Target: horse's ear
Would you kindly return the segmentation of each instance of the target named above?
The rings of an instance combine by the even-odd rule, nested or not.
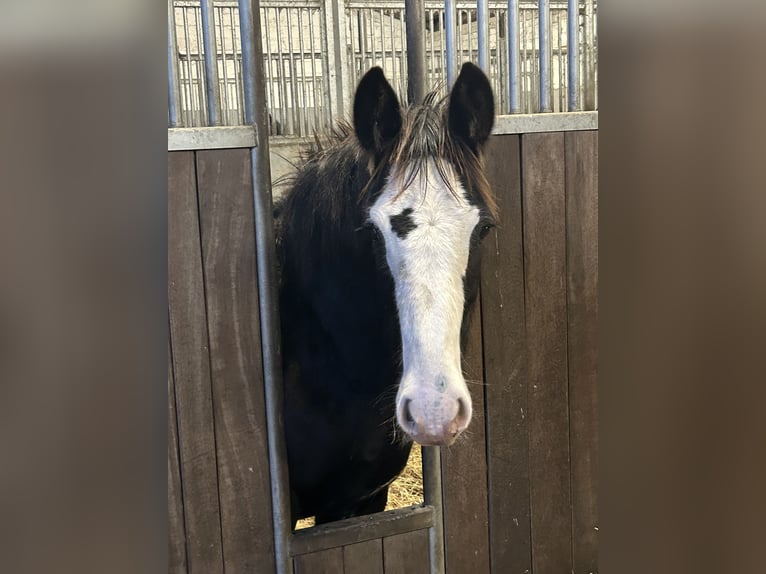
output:
[[[482,70],[470,62],[463,64],[459,75],[451,91],[450,96],[448,116],[449,127],[454,136],[462,140],[471,147],[474,151],[478,151],[488,138],[493,127],[495,112],[493,93],[489,82]]]
[[[356,90],[353,113],[355,131],[358,139],[364,149],[373,154],[378,155],[395,140],[401,130],[402,120],[399,101],[393,89],[387,81],[381,67],[373,67],[363,76]]]

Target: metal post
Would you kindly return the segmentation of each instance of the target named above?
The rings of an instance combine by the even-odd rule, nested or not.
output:
[[[568,111],[576,111],[580,109],[579,86],[579,68],[580,64],[579,49],[579,0],[568,0],[568,11],[567,15],[568,21],[567,47],[568,85]]]
[[[279,321],[271,182],[268,131],[268,115],[264,81],[259,0],[238,0],[242,45],[245,123],[256,128],[257,146],[251,150],[257,271],[267,423],[274,537],[276,574],[292,573],[288,544],[291,528],[283,412],[280,330]]]
[[[479,65],[489,77],[490,72],[489,61],[489,47],[488,43],[489,31],[489,15],[488,0],[477,0],[477,16],[478,38],[478,57]]]
[[[445,0],[445,21],[446,43],[446,55],[447,81],[448,87],[452,86],[456,78],[457,69],[456,60],[455,28],[456,12],[456,4],[455,0]]]
[[[584,24],[585,42],[585,80],[584,84],[585,100],[584,104],[586,110],[591,110],[595,109],[595,56],[594,52],[595,48],[594,19],[594,0],[585,0],[585,20]]]
[[[168,119],[170,128],[178,127],[184,122],[179,122],[180,104],[180,85],[178,71],[178,53],[176,32],[175,13],[173,0],[168,0]]]
[[[520,94],[520,76],[519,53],[520,46],[519,33],[519,0],[508,0],[507,19],[508,23],[507,28],[507,32],[509,52],[509,108],[510,113],[521,113]]]
[[[425,4],[424,0],[405,0],[406,39],[407,51],[407,96],[410,103],[421,103],[426,94],[425,82]]]
[[[540,112],[551,112],[551,76],[550,72],[551,60],[550,16],[550,11],[549,0],[538,0],[539,43],[540,86],[539,94],[540,94],[539,104]]]
[[[333,122],[344,118],[346,110],[350,108],[347,67],[347,51],[348,47],[345,41],[345,28],[343,24],[345,16],[345,0],[322,0],[322,9],[324,28],[324,42],[326,69],[326,92],[328,108]]]
[[[216,126],[220,124],[220,103],[219,94],[220,88],[218,80],[216,34],[215,33],[215,21],[213,11],[213,0],[201,0],[201,14],[204,57],[206,92],[208,121],[208,125]]]
[[[445,570],[444,549],[443,506],[443,495],[441,475],[441,455],[440,447],[422,447],[422,465],[424,481],[424,502],[433,508],[434,518],[434,526],[429,529],[429,548],[431,560],[431,574],[443,574]]]

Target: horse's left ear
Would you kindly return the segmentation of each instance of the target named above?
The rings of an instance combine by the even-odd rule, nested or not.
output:
[[[463,64],[459,75],[451,91],[450,96],[448,116],[448,125],[454,136],[462,140],[471,147],[474,151],[478,151],[488,138],[493,127],[495,112],[493,93],[489,81],[481,69],[468,62]]]

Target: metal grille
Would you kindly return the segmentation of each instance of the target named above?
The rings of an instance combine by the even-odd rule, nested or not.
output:
[[[326,16],[337,0],[270,0],[261,2],[261,36],[271,134],[304,136],[325,130],[339,114],[340,104],[330,97],[330,78],[349,91],[369,67],[379,65],[402,97],[406,92],[407,69],[404,0],[348,0],[338,19]],[[169,49],[176,57],[174,72],[177,76],[178,125],[189,127],[211,125],[240,125],[244,123],[241,45],[237,1],[225,0],[212,2],[212,20],[216,52],[213,79],[215,90],[207,89],[202,12],[199,0],[172,0],[174,25],[169,26]],[[531,113],[541,111],[541,50],[538,2],[518,2],[518,107],[513,111]],[[579,109],[597,109],[597,0],[580,0],[578,14],[578,43],[576,99]],[[558,112],[568,110],[568,2],[550,2],[547,48],[550,52],[548,110]],[[509,85],[508,0],[491,0],[488,13],[488,75],[495,91],[499,114],[512,110]],[[445,2],[425,1],[426,82],[446,92],[447,76]],[[479,62],[477,8],[475,1],[455,3],[455,51],[457,64],[465,61]],[[328,54],[328,37],[341,31],[340,59]],[[218,101],[210,105],[211,92]]]

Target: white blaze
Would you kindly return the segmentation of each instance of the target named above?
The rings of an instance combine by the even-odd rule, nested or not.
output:
[[[430,159],[422,172],[402,194],[396,184],[399,179],[393,174],[370,210],[370,218],[384,237],[387,261],[394,280],[403,346],[403,374],[397,397],[397,411],[400,425],[419,442],[444,442],[444,437],[455,435],[466,427],[471,417],[470,397],[461,370],[460,336],[464,305],[464,277],[468,263],[471,235],[480,218],[479,209],[465,200],[463,187],[453,172],[449,174],[452,193],[435,166]],[[408,207],[412,210],[410,217],[416,226],[401,239],[392,228],[391,217],[399,215]],[[409,410],[414,424],[408,426],[402,401],[409,401]]]

